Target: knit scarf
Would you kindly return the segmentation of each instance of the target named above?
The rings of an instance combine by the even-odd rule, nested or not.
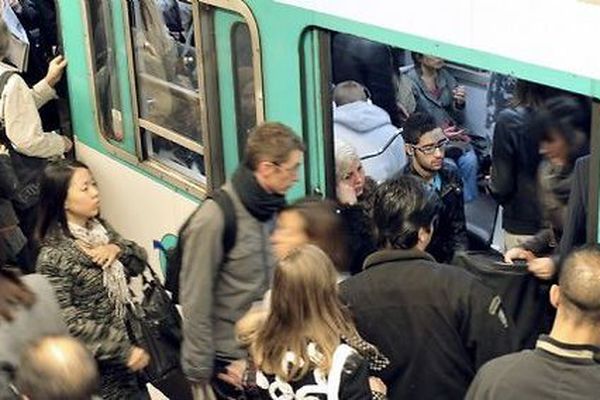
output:
[[[241,201],[250,214],[255,218],[261,222],[265,222],[272,218],[275,213],[285,206],[286,202],[284,195],[267,192],[258,182],[253,172],[242,164],[236,171],[232,178],[232,184]]]
[[[131,295],[127,281],[123,264],[117,258],[110,266],[103,268],[103,284],[108,293],[108,297],[112,300],[116,308],[116,313],[119,318],[124,318],[126,313],[126,305],[132,303]],[[97,219],[93,219],[88,222],[86,228],[69,222],[68,224],[70,232],[77,240],[82,242],[92,248],[109,244],[110,240],[107,231],[101,223]]]

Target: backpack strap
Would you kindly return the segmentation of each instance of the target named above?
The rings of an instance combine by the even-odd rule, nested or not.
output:
[[[224,217],[223,251],[224,257],[228,254],[235,245],[237,233],[237,221],[235,209],[231,196],[228,192],[221,188],[216,190],[209,196],[219,207],[223,213]]]

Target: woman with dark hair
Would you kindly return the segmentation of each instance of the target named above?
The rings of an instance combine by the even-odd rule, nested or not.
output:
[[[540,153],[543,158],[538,169],[537,186],[539,202],[542,212],[542,228],[534,236],[517,247],[509,250],[505,255],[505,260],[512,263],[513,259],[527,259],[530,271],[541,279],[548,279],[554,276],[556,259],[552,260],[549,256],[553,256],[558,247],[566,220],[567,205],[570,194],[575,161],[589,152],[590,115],[586,107],[573,97],[562,96],[549,99],[544,105],[532,118],[531,131],[539,140]]]
[[[281,258],[297,247],[304,244],[314,244],[326,253],[339,273],[346,273],[348,265],[346,242],[343,221],[337,211],[336,204],[332,201],[309,197],[298,201],[282,209],[278,216],[275,229],[271,237],[272,246],[276,257]]]
[[[497,117],[493,138],[492,163],[490,190],[492,195],[503,207],[503,215],[504,243],[506,251],[516,247],[533,237],[541,227],[541,211],[538,202],[532,200],[538,198],[537,192],[536,177],[540,160],[538,139],[530,130],[532,117],[552,92],[550,88],[534,83],[521,80],[517,82],[516,91],[510,107],[501,111]]]
[[[30,342],[48,335],[65,334],[67,329],[62,319],[61,312],[51,285],[42,275],[32,274],[22,277],[14,270],[9,269],[5,263],[5,255],[0,247],[0,400],[15,399],[14,394],[10,389],[10,384],[18,367],[21,352],[26,346]]]
[[[91,172],[85,164],[77,161],[60,160],[49,164],[45,171],[41,184],[41,196],[36,234],[40,245],[37,270],[48,278],[55,289],[64,318],[71,334],[85,343],[97,360],[101,377],[101,396],[105,399],[148,399],[148,394],[144,383],[139,381],[136,372],[144,368],[149,362],[148,352],[132,343],[127,333],[126,318],[127,307],[132,301],[128,285],[128,277],[142,272],[145,267],[146,254],[144,250],[133,242],[124,239],[105,221],[99,217],[99,192]]]

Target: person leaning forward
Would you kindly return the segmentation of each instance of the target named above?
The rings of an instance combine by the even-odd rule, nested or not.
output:
[[[223,212],[213,200],[208,199],[193,217],[182,234],[184,239],[180,280],[180,297],[184,318],[183,328],[182,367],[187,378],[193,383],[196,394],[210,392],[211,379],[218,397],[229,395],[235,397],[235,390],[214,377],[220,373],[226,373],[228,365],[236,360],[245,359],[247,354],[236,341],[234,330],[235,324],[250,308],[253,302],[259,301],[268,289],[273,265],[269,237],[272,218],[285,204],[285,194],[298,179],[298,171],[302,163],[304,147],[299,137],[288,127],[280,123],[268,122],[255,128],[249,135],[245,149],[244,161],[223,188],[231,198],[236,213],[237,233],[235,244],[228,254],[224,254],[222,241],[225,225]],[[230,393],[222,393],[223,388]]]
[[[437,263],[425,250],[432,236],[438,211],[441,206],[435,190],[418,178],[407,175],[386,182],[376,190],[373,211],[379,250],[367,257],[363,272],[340,283],[341,295],[355,319],[358,332],[390,359],[390,364],[380,376],[388,388],[388,399],[450,399],[462,399],[477,369],[486,361],[514,350],[515,346],[511,337],[511,324],[504,313],[501,300],[473,276],[459,268]]]

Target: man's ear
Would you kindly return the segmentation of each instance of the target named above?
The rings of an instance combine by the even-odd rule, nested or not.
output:
[[[268,176],[268,173],[269,175],[271,171],[271,167],[268,161],[260,161],[257,166],[256,169],[256,173],[257,173],[262,176]]]
[[[405,151],[409,156],[413,156],[414,154],[414,149],[411,145],[407,144],[405,144]]]
[[[550,303],[554,306],[552,307],[558,308],[558,307],[560,303],[561,294],[559,285],[553,284],[551,287],[549,295],[550,299]]]

